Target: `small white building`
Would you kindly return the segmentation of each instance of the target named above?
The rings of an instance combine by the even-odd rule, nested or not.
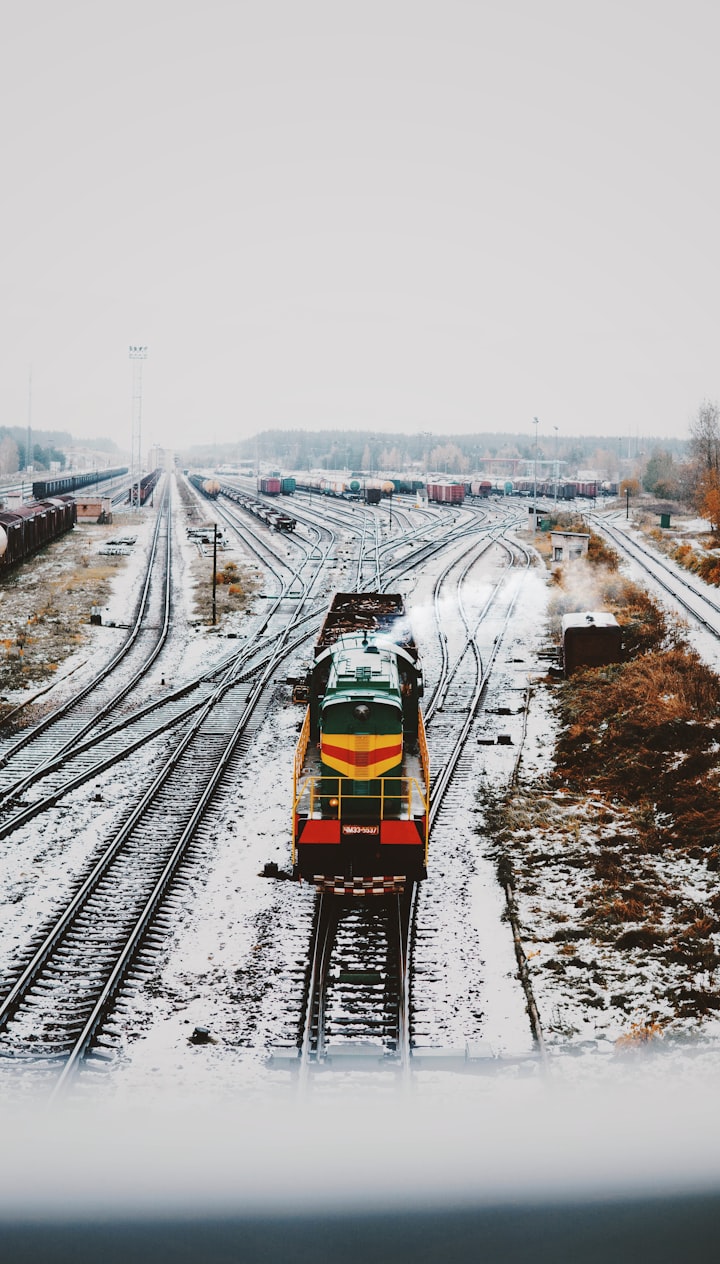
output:
[[[568,532],[551,530],[552,565],[559,565],[587,556],[590,537],[589,533]]]

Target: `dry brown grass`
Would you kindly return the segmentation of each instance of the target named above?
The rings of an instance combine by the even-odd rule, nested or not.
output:
[[[599,569],[607,605],[631,633],[632,657],[620,664],[579,672],[555,687],[560,720],[554,768],[540,791],[517,784],[508,800],[486,804],[486,818],[500,861],[511,875],[518,899],[541,892],[552,899],[552,878],[565,884],[569,865],[587,873],[572,902],[559,902],[552,915],[564,943],[584,935],[633,967],[639,956],[651,955],[672,980],[650,1022],[636,1025],[625,1039],[633,1045],[658,1034],[670,1015],[696,1019],[720,1007],[713,999],[712,975],[720,966],[716,944],[720,929],[720,893],[702,905],[696,893],[708,871],[720,871],[720,680],[666,624],[665,618],[646,594],[615,573]],[[563,970],[572,957],[564,952],[545,960],[547,970]],[[697,877],[679,886],[677,862],[680,857]],[[618,990],[617,1005],[621,1010],[632,1002]],[[554,592],[559,606],[569,596],[560,586]],[[708,987],[698,986],[698,973],[707,972]]]
[[[706,582],[715,586],[720,586],[720,540],[711,532],[694,532],[692,544],[684,540],[678,540],[677,534],[650,524],[650,519],[642,518],[641,525],[644,533],[657,549],[674,559],[678,564],[697,574]]]
[[[628,1033],[619,1037],[615,1043],[617,1048],[627,1050],[625,1051],[641,1048],[662,1037],[663,1031],[662,1027],[658,1022],[654,1021],[646,1024],[633,1023]]]
[[[128,563],[124,556],[103,557],[90,551],[90,547],[118,530],[117,524],[111,527],[97,526],[77,528],[4,576],[0,588],[0,690],[8,692],[28,686],[35,687],[56,672],[59,664],[91,636],[90,614],[93,606],[106,606],[111,593],[113,577]]]
[[[216,623],[219,624],[225,617],[236,613],[246,608],[257,585],[254,574],[248,571],[241,572],[237,563],[230,561],[219,562],[216,577],[215,597]],[[194,586],[193,591],[193,613],[195,618],[208,625],[212,624],[213,605],[212,582],[212,552],[206,555],[200,556],[192,561],[191,572]]]
[[[588,784],[617,799],[637,803],[640,798],[653,800],[655,821],[649,842],[678,847],[695,847],[700,843],[709,852],[720,845],[719,774],[717,766],[717,744],[720,737],[720,680],[689,647],[652,652],[626,664],[578,673],[561,691],[562,734],[557,746],[556,777],[575,789]]]

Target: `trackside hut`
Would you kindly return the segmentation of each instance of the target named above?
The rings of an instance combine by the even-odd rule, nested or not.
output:
[[[557,565],[576,560],[587,555],[590,537],[589,533],[565,532],[555,530],[551,532],[552,564]]]

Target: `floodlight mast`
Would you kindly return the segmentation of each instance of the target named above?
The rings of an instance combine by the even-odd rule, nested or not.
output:
[[[142,365],[147,356],[147,346],[131,346],[129,348],[129,357],[132,363],[132,428],[131,451],[131,478],[130,497],[131,509],[138,510],[140,506],[140,497],[142,473],[141,434],[142,410]]]
[[[537,531],[537,473],[538,451],[538,439],[539,419],[534,416],[533,421],[535,428],[534,474],[533,501],[533,529]]]

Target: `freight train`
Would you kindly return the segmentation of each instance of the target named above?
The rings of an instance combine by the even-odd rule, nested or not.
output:
[[[267,495],[293,494],[296,489],[296,480],[293,476],[285,477],[276,472],[268,476],[259,476],[257,482],[257,489],[261,494]]]
[[[320,890],[340,895],[366,896],[401,893],[408,885],[426,876],[429,821],[429,760],[420,702],[423,691],[422,670],[401,595],[382,593],[336,593],[314,648],[314,662],[308,676],[308,705],[294,759],[292,834],[293,875],[314,882]]]
[[[295,530],[297,525],[297,520],[285,512],[267,504],[262,501],[230,484],[220,483],[220,492],[272,529],[283,532],[291,532]]]
[[[152,495],[162,473],[161,468],[157,468],[142,478],[139,485],[139,503],[143,506]],[[135,490],[137,485],[133,483],[133,487],[127,493],[126,502],[133,503]]]
[[[76,521],[76,504],[72,495],[65,495],[0,511],[0,575],[4,572],[73,528]]]
[[[315,492],[322,495],[353,500],[363,499],[368,503],[378,503],[382,498],[392,496],[396,490],[393,480],[367,478],[360,474],[351,475],[349,478],[330,474],[325,476],[306,475],[296,479],[296,486],[299,491]]]
[[[50,497],[69,494],[75,491],[102,481],[118,478],[128,473],[127,467],[80,473],[37,481],[32,483],[32,493],[34,501],[42,501]]]

